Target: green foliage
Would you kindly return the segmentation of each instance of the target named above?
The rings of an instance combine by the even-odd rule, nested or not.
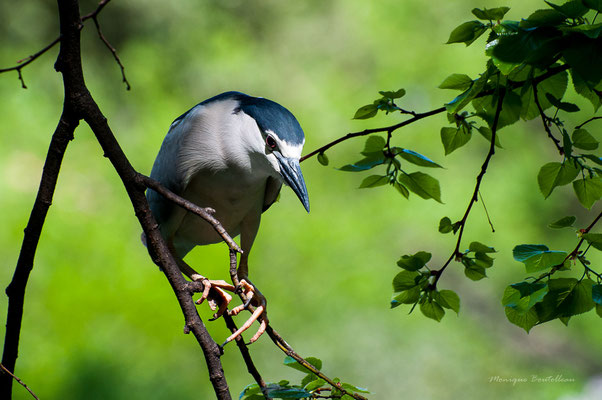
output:
[[[573,226],[574,222],[576,221],[576,217],[574,216],[567,216],[549,224],[548,227],[552,228],[553,229],[559,229]]]
[[[407,199],[411,192],[424,199],[433,199],[441,203],[441,194],[439,181],[430,175],[419,171],[415,172],[406,172],[406,168],[410,165],[429,168],[442,168],[442,166],[421,154],[409,149],[391,146],[385,139],[379,136],[369,136],[365,143],[364,149],[361,153],[364,158],[352,164],[348,164],[341,167],[341,171],[357,172],[366,171],[381,165],[385,166],[385,175],[374,174],[364,178],[359,187],[364,188],[372,188],[389,184]]]
[[[330,398],[353,398],[344,392],[346,391],[351,394],[360,393],[371,393],[367,390],[349,383],[341,382],[339,378],[332,379],[337,386],[331,386],[324,380],[289,356],[285,356],[284,365],[306,374],[301,380],[299,384],[294,384],[287,380],[282,380],[277,383],[267,383],[265,391],[268,398],[273,399],[297,399],[314,398],[318,395],[324,396],[326,392]],[[240,400],[256,400],[265,399],[260,387],[257,383],[246,385],[239,397]],[[304,359],[319,371],[322,367],[322,361],[314,357],[309,357]]]
[[[602,24],[593,24],[601,2],[573,0],[559,5],[546,1],[549,8],[535,11],[521,20],[503,20],[510,8],[473,9],[472,14],[479,19],[462,23],[451,32],[447,43],[463,43],[468,47],[487,32],[485,50],[488,59],[485,70],[476,78],[460,73],[452,73],[438,87],[462,91],[445,105],[449,126],[443,126],[440,131],[441,142],[446,156],[467,146],[475,130],[489,142],[495,141],[487,157],[493,156],[495,147],[501,148],[498,131],[521,120],[542,119],[544,130],[561,157],[542,166],[537,175],[538,188],[545,199],[549,198],[556,188],[572,184],[576,199],[588,210],[602,197],[602,159],[596,155],[578,151],[597,151],[600,142],[584,127],[591,119],[575,127],[571,133],[559,115],[580,112],[581,106],[565,100],[569,79],[573,82],[575,91],[598,109],[602,102]],[[566,324],[572,316],[594,309],[592,287],[599,301],[599,286],[585,278],[594,275],[600,284],[601,277],[589,266],[589,262],[579,250],[580,242],[572,253],[551,250],[545,245],[520,244],[513,248],[514,259],[524,264],[526,273],[545,272],[540,278],[532,282],[525,281],[508,286],[502,300],[509,321],[529,331],[534,325],[558,318]],[[437,291],[438,280],[451,261],[462,263],[467,278],[475,281],[485,278],[494,260],[489,254],[495,252],[494,248],[475,241],[463,252],[456,251],[440,269],[430,270],[431,254],[423,251],[401,257],[397,265],[403,269],[393,280],[394,295],[390,306],[412,305],[410,313],[417,305],[426,317],[439,321],[444,317],[446,308],[459,311],[459,299],[453,291]],[[401,160],[423,167],[441,167],[428,158],[410,150],[390,146],[392,132],[396,127],[386,129],[388,139],[369,137],[361,161],[340,168],[349,171],[362,171],[381,165],[386,166],[386,174],[368,176],[359,187],[394,186],[405,198],[412,192],[423,198],[441,202],[441,189],[438,180],[422,172],[407,172],[401,169]],[[388,113],[396,111],[417,116],[396,106],[393,100],[406,93],[380,92],[383,97],[357,110],[355,119],[373,117],[380,108]],[[442,217],[437,230],[442,234],[460,232],[456,249],[460,246],[463,229],[480,185],[481,175],[464,219],[452,223],[451,217]],[[586,268],[582,278],[551,278],[558,271],[569,271],[575,258]],[[588,233],[591,227],[580,234],[593,248],[602,249],[602,234]],[[572,227],[576,220],[574,216],[560,218],[548,226],[554,229]],[[553,118],[545,112],[551,107],[554,111]],[[482,174],[486,172],[489,157],[483,167]],[[560,139],[555,138],[552,127],[558,132]]]

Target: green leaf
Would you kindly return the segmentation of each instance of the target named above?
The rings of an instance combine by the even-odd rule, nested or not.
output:
[[[483,126],[477,127],[477,131],[489,142],[491,142],[492,132],[492,131],[489,127]],[[495,146],[499,148],[502,148],[501,143],[499,138],[499,134],[496,134],[495,141]]]
[[[398,182],[394,182],[393,185],[397,191],[401,194],[407,199],[409,198],[409,192],[407,188]]]
[[[589,8],[595,10],[599,12],[602,12],[602,0],[582,0],[583,4]]]
[[[544,245],[518,245],[513,250],[513,256],[515,260],[524,263],[528,273],[535,272],[556,266],[562,264],[567,257],[567,253],[562,251],[553,251]]]
[[[463,90],[461,91],[467,90],[471,86],[473,81],[468,75],[462,74],[458,74],[454,73],[447,77],[439,86],[440,89],[446,89]]]
[[[572,112],[576,112],[580,111],[579,107],[573,103],[563,102],[558,99],[553,95],[550,93],[545,93],[545,95],[549,102],[554,106],[561,110],[572,113]]]
[[[548,292],[548,288],[546,284],[541,282],[536,282],[532,283],[526,282],[521,282],[508,286],[506,289],[502,301],[503,305],[507,307],[511,307],[520,312],[525,313],[531,309],[536,304],[542,301],[544,297]]]
[[[360,387],[347,383],[342,383],[341,387],[346,390],[349,391],[357,392],[362,393],[371,393],[365,388]]]
[[[395,148],[398,155],[407,161],[416,165],[427,167],[436,168],[443,168],[442,166],[434,162],[428,158],[418,153],[408,149]]]
[[[251,396],[255,396],[256,394],[260,394],[259,400],[260,399],[264,399],[263,395],[261,395],[261,389],[258,384],[254,383],[246,386],[241,393],[239,397],[239,400],[255,400],[255,397],[251,397]]]
[[[419,299],[421,291],[421,289],[419,286],[415,286],[409,289],[401,291],[401,292],[392,298],[391,304],[391,308],[394,308],[402,304],[412,304],[416,303]]]
[[[602,68],[598,68],[602,63],[602,53],[600,49],[602,45],[602,39],[592,39],[578,35],[580,37],[571,41],[562,52],[563,57],[570,66],[572,71],[576,71],[584,80],[595,85],[599,84],[602,77]]]
[[[382,152],[382,151],[386,144],[386,140],[382,137],[373,135],[368,137],[365,143],[364,149],[362,152],[363,155],[366,155],[368,153]]]
[[[403,88],[396,91],[379,91],[379,95],[380,94],[384,97],[390,99],[395,99],[403,97],[406,93],[405,88],[404,90]]]
[[[552,162],[544,165],[540,170],[537,178],[540,190],[545,198],[549,197],[555,187],[565,185],[571,183],[576,178],[579,173],[579,169],[569,160],[565,160],[562,164],[557,162]]]
[[[478,266],[485,268],[489,268],[493,266],[494,260],[494,259],[486,254],[481,252],[476,252],[478,253],[475,253],[474,263]]]
[[[599,143],[585,128],[581,128],[574,131],[572,135],[572,139],[574,147],[585,150],[594,150],[598,148]]]
[[[510,307],[506,307],[505,312],[507,319],[512,323],[524,329],[528,333],[534,325],[535,326],[538,322],[538,315],[534,308],[530,309],[528,312],[524,313]]]
[[[561,13],[567,17],[572,19],[581,17],[589,11],[584,5],[581,0],[571,0],[573,1],[568,1],[560,6],[547,1],[546,2],[548,5]]]
[[[598,305],[602,305],[602,285],[600,284],[596,284],[592,286],[592,301]]]
[[[509,7],[500,7],[496,8],[489,9],[485,8],[481,9],[476,8],[472,10],[473,15],[482,20],[501,20],[504,16],[510,9]]]
[[[357,110],[353,118],[354,119],[368,119],[374,117],[377,113],[378,109],[376,105],[374,104],[370,104],[361,107]]]
[[[488,253],[494,253],[497,251],[492,247],[490,247],[483,244],[479,242],[473,241],[475,242],[470,243],[469,247],[469,251],[471,252]]]
[[[497,129],[514,124],[520,118],[522,107],[522,101],[519,95],[513,91],[508,91],[503,99],[502,109],[498,121]],[[472,102],[473,106],[477,112],[477,115],[485,120],[491,129],[494,121],[499,97],[490,95],[474,99]]]
[[[468,46],[484,33],[487,27],[482,23],[478,21],[474,20],[474,21],[465,22],[457,27],[452,31],[448,40],[446,44],[457,43],[464,43]]]
[[[592,299],[592,294],[593,282],[587,278],[580,281],[574,278],[559,278],[557,279],[550,279],[548,282],[549,291],[541,302],[536,305],[537,312],[540,322],[545,322],[557,318],[574,316],[591,310],[595,305]]]
[[[523,20],[519,23],[519,26],[524,29],[534,28],[538,27],[547,26],[553,26],[558,25],[566,19],[566,16],[558,11],[554,10],[546,9],[541,9],[543,10],[538,10],[531,14],[527,19]]]
[[[563,97],[568,85],[568,73],[564,71],[548,78],[543,81],[538,83],[538,99],[543,110],[545,110],[552,106],[545,94],[549,93],[559,99]],[[521,90],[521,100],[522,104],[521,117],[527,121],[540,116],[539,109],[535,103],[533,89],[531,83],[526,83]],[[535,77],[542,75],[543,71],[534,68],[535,73]]]
[[[465,266],[464,272],[466,277],[474,281],[477,281],[487,277],[486,272],[484,267],[474,264],[469,266]]]
[[[524,63],[544,68],[549,67],[557,58],[562,48],[562,35],[559,31],[547,29],[527,29],[523,28],[518,30],[517,34],[500,36],[494,44],[495,45],[489,47],[487,54],[503,62],[513,64],[519,64]],[[545,10],[560,15],[563,20],[565,17],[553,10]],[[524,20],[520,24],[521,26],[528,21]]]
[[[304,387],[305,390],[311,392],[314,390],[323,386],[326,384],[326,381],[320,378],[318,378],[306,384]]]
[[[433,199],[442,204],[439,181],[427,174],[420,172],[415,172],[410,174],[403,174],[398,177],[399,181],[411,191],[424,199]]]
[[[571,69],[571,74],[574,86],[576,92],[590,101],[594,107],[594,111],[597,111],[602,104],[602,94],[599,90],[595,90],[595,86],[590,83],[586,82],[577,71]]]
[[[284,360],[284,365],[305,373],[309,370],[303,366],[296,361],[293,357],[286,356]],[[322,366],[322,362],[320,359],[313,357],[308,357],[304,359],[318,370],[321,370]]]
[[[601,319],[602,317],[602,305],[596,304],[596,313]]]
[[[458,314],[460,307],[460,299],[458,295],[454,291],[450,290],[441,290],[433,293],[433,296],[437,303],[446,308],[451,309]]]
[[[554,229],[559,229],[573,226],[574,222],[576,221],[576,217],[574,216],[567,216],[549,224],[548,227]]]
[[[417,272],[413,271],[403,270],[396,275],[393,280],[393,292],[401,292],[412,288],[417,286],[418,279],[421,275]]]
[[[425,266],[432,257],[431,253],[420,251],[413,255],[404,255],[397,261],[397,265],[402,268],[409,271],[416,271]]]
[[[564,26],[560,28],[564,32],[575,32],[586,36],[593,39],[598,38],[602,32],[602,23],[598,23],[596,24],[590,24],[592,25],[585,24],[573,26]]]
[[[468,89],[457,96],[450,102],[445,104],[445,106],[449,114],[457,113],[474,99],[484,88],[488,80],[489,76],[488,70],[478,78],[479,79],[474,80],[471,85]]]
[[[582,235],[582,238],[586,240],[591,246],[599,250],[602,250],[602,234],[598,233],[586,233]]]
[[[360,188],[371,188],[380,186],[385,185],[389,182],[390,178],[386,176],[378,175],[370,175],[363,180],[359,187]]]
[[[311,397],[311,393],[301,388],[287,387],[272,388],[268,387],[267,391],[269,398],[274,399],[272,398],[289,399],[298,399]]]
[[[594,203],[602,197],[602,182],[598,176],[592,178],[590,177],[586,178],[577,180],[573,182],[573,187],[578,199],[585,208],[590,209]]]
[[[447,233],[452,232],[453,228],[450,218],[446,217],[443,217],[440,221],[438,231],[443,234]]]
[[[325,153],[319,153],[317,157],[318,162],[322,165],[325,166],[326,166],[330,163],[329,162],[328,158]]]
[[[441,130],[441,140],[443,144],[445,151],[445,156],[451,153],[455,150],[465,145],[471,138],[471,134],[460,127],[456,128],[448,127],[442,127]]]
[[[445,314],[445,310],[437,303],[432,299],[427,299],[424,303],[420,304],[420,309],[423,314],[427,317],[437,321],[441,321],[441,320]]]
[[[356,172],[368,170],[374,168],[375,166],[382,165],[385,161],[385,156],[381,150],[377,152],[369,153],[364,153],[365,158],[353,164],[349,164],[344,166],[340,168],[341,171],[345,171]]]

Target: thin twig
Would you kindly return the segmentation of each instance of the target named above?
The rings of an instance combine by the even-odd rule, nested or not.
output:
[[[137,178],[144,186],[157,192],[168,200],[181,207],[199,216],[212,225],[215,230],[229,246],[229,247],[239,253],[242,253],[242,249],[238,245],[227,232],[216,218],[212,214],[216,211],[210,208],[203,208],[177,195],[166,188],[155,180],[138,172]]]
[[[560,140],[556,139],[553,135],[548,124],[548,118],[545,113],[539,101],[538,96],[537,83],[533,82],[532,87],[533,89],[534,101],[537,107],[542,120],[543,125],[546,132],[548,136],[554,143],[560,155],[564,155],[564,150],[561,144],[560,145]]]
[[[380,128],[368,129],[358,132],[350,133],[331,142],[317,149],[302,157],[299,161],[303,161],[313,156],[323,152],[337,144],[352,138],[371,134],[375,133],[386,132],[390,133],[400,128],[415,122],[424,118],[444,112],[447,108],[441,107],[430,111],[422,113],[417,113],[414,117],[402,122],[391,126]]]
[[[48,51],[58,43],[61,41],[61,35],[55,39],[49,44],[37,52],[21,60],[17,61],[18,65],[8,68],[0,69],[0,73],[11,71],[18,71],[18,78],[21,82],[23,89],[28,89],[24,81],[21,70],[40,56]]]
[[[0,362],[0,367],[4,372],[8,374],[15,380],[20,384],[37,400],[39,400],[39,399],[33,391],[20,379],[16,376],[10,371],[2,364]]]
[[[325,375],[314,366],[296,353],[292,347],[270,326],[268,325],[266,331],[272,340],[283,352],[297,361],[301,365],[308,370],[331,385],[333,387],[352,397],[357,400],[367,400],[366,398],[358,393],[355,393],[342,387],[341,384],[336,382]]]
[[[576,126],[575,129],[579,129],[588,123],[595,120],[602,119],[602,116],[596,116],[591,118]]]
[[[125,72],[125,68],[120,59],[115,49],[109,42],[105,37],[102,32],[96,16],[94,15],[93,20],[97,30],[99,37],[112,54],[115,60],[120,68],[122,76],[122,80],[126,85],[126,90],[130,91],[131,87],[130,84],[126,77]]]
[[[582,236],[589,232],[596,224],[602,217],[602,210],[595,219],[585,229],[581,229],[579,232],[581,236],[579,241],[576,246],[565,258],[562,262],[557,265],[553,266],[548,272],[543,274],[533,282],[537,282],[547,277],[549,277],[559,270],[564,264],[568,260],[573,259],[579,255],[580,248],[586,239]]]
[[[492,131],[491,141],[489,151],[481,167],[481,170],[476,179],[475,187],[467,208],[462,218],[459,222],[460,226],[456,243],[454,250],[443,266],[438,270],[432,270],[431,274],[434,278],[431,287],[435,288],[439,279],[452,260],[461,258],[462,253],[459,251],[465,226],[473,204],[477,201],[480,187],[482,180],[487,171],[488,165],[495,152],[495,141],[499,119],[502,108],[505,91],[502,89],[499,96],[496,111],[491,129]]]
[[[265,398],[268,399],[267,388],[266,384],[261,375],[257,369],[253,361],[248,348],[241,334],[235,340],[240,352],[247,367],[248,372],[252,375],[256,382],[259,386]],[[223,314],[223,318],[227,327],[232,333],[236,332],[238,328],[230,315],[227,312]]]

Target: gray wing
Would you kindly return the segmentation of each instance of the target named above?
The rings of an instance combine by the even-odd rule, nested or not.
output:
[[[264,198],[264,203],[263,207],[262,212],[265,212],[272,204],[278,200],[280,192],[282,185],[282,181],[272,177],[269,177],[267,181],[266,186]]]
[[[180,172],[180,168],[178,168],[180,149],[185,139],[187,132],[187,124],[183,123],[187,116],[185,115],[176,120],[171,126],[163,142],[159,152],[154,162],[150,176],[175,194],[180,195],[184,192],[186,183],[185,178]],[[146,195],[152,213],[161,227],[161,231],[164,237],[168,238],[172,236],[179,225],[186,212],[181,208],[151,189],[147,189]]]

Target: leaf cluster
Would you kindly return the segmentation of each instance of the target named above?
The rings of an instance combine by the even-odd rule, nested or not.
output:
[[[282,380],[277,383],[268,383],[265,389],[265,393],[269,399],[310,399],[317,398],[353,400],[353,397],[344,392],[354,393],[371,393],[367,390],[349,383],[341,382],[339,378],[333,379],[337,387],[332,387],[324,380],[312,372],[308,373],[308,369],[289,356],[285,356],[284,365],[304,373],[306,373],[299,384],[293,384],[287,380]],[[264,400],[265,398],[260,387],[257,383],[246,385],[239,397],[240,400]],[[318,370],[322,370],[322,361],[314,357],[308,357],[304,359]]]

